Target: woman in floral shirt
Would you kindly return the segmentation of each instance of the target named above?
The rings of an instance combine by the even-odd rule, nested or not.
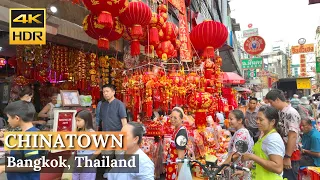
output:
[[[231,162],[232,155],[236,152],[236,149],[235,144],[240,140],[247,142],[248,146],[248,150],[247,153],[252,153],[252,148],[254,144],[253,138],[251,136],[248,130],[245,128],[244,123],[245,123],[244,116],[243,112],[239,110],[234,110],[230,112],[229,116],[230,126],[236,130],[229,143],[228,150],[228,157],[223,164],[230,164]],[[243,173],[239,173],[235,172],[237,173],[232,173],[232,177],[228,176],[230,177],[227,179],[240,180],[245,180],[250,179],[250,175],[247,173],[244,174],[244,176],[239,176],[236,174],[241,174]],[[238,156],[240,155],[236,154],[233,156],[233,160],[236,160],[236,164],[242,167],[247,167],[250,162],[244,162],[244,163],[239,160]],[[230,173],[230,168],[229,171]]]

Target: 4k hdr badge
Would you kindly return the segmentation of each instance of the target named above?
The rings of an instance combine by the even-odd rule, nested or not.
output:
[[[34,9],[26,8],[11,8],[10,10],[9,37],[9,44],[14,45],[42,45],[46,44],[46,9],[44,8],[32,8]]]
[[[263,38],[259,36],[253,36],[249,37],[245,42],[244,45],[244,49],[248,54],[253,55],[257,55],[261,53],[262,53],[265,48],[265,42]]]

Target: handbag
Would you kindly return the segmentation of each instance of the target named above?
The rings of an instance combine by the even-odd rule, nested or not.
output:
[[[192,180],[192,176],[190,168],[188,163],[186,162],[184,162],[179,172],[178,179],[179,180]]]

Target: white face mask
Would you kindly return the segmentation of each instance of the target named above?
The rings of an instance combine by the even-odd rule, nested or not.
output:
[[[32,98],[31,97],[25,100],[28,102],[31,102]]]

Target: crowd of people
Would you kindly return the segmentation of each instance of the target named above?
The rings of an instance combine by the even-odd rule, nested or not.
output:
[[[229,125],[234,131],[229,143],[228,150],[228,158],[222,163],[226,164],[235,163],[240,166],[251,168],[251,174],[241,171],[231,171],[230,179],[240,179],[279,180],[285,178],[289,180],[296,180],[298,177],[298,171],[301,166],[320,166],[320,132],[315,128],[314,124],[316,113],[306,97],[299,98],[295,96],[289,101],[285,98],[284,94],[281,90],[273,89],[267,93],[263,102],[259,103],[257,98],[249,98],[248,108],[245,112],[238,110],[231,111],[229,115]],[[127,155],[139,155],[139,172],[135,173],[112,173],[113,169],[105,169],[103,177],[110,180],[123,179],[139,179],[148,180],[155,179],[154,172],[155,165],[150,159],[140,148],[142,137],[145,133],[145,129],[142,123],[128,121],[125,105],[119,100],[115,98],[115,88],[111,85],[106,85],[102,87],[103,93],[103,100],[99,102],[96,111],[96,119],[93,119],[92,113],[87,110],[81,110],[76,115],[76,121],[77,131],[85,131],[89,132],[100,131],[121,131],[127,133],[127,149],[125,152],[121,151],[91,151],[85,150],[81,151],[77,151],[76,155],[90,155],[90,158],[98,158],[100,153],[111,158],[110,159]],[[38,131],[34,122],[36,111],[30,100],[34,94],[29,92],[22,96],[19,100],[11,103],[5,108],[4,112],[7,116],[9,125],[13,128],[19,128],[23,131]],[[187,144],[189,138],[186,128],[183,123],[185,117],[184,110],[180,107],[174,107],[169,116],[174,130],[168,152],[168,161],[175,162],[177,158],[182,160],[187,155],[189,150]],[[13,168],[10,172],[6,172],[8,180],[22,179],[27,177],[30,179],[38,180],[40,176],[40,172],[35,172],[31,169]],[[178,179],[182,164],[177,163],[168,163],[166,167],[166,174],[165,179]],[[53,94],[51,98],[53,100],[46,106],[45,106],[38,116],[48,118],[52,121],[52,110],[56,102],[57,95]],[[73,173],[73,179],[96,179],[97,174],[95,170],[88,172],[84,168],[83,172],[78,172]],[[24,151],[18,156],[22,158],[37,159],[42,154],[38,151]],[[247,152],[243,154],[236,154],[236,143],[240,140],[246,142],[248,146]],[[219,124],[223,125],[223,120],[221,112],[216,118],[219,119]],[[11,151],[10,155],[18,157],[15,151]],[[5,171],[4,166],[0,166],[0,173]],[[238,159],[234,162],[233,158]],[[4,136],[1,132],[0,136]],[[25,173],[17,173],[23,171]]]

